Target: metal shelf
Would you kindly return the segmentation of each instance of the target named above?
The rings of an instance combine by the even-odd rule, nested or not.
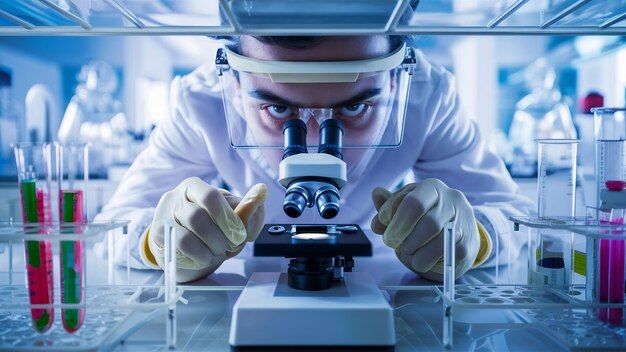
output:
[[[555,0],[547,2],[539,0],[496,0],[465,3],[452,0],[394,0],[346,0],[339,2],[332,0],[139,0],[15,0],[0,2],[0,35],[225,35],[229,34],[280,35],[436,34],[445,35],[626,35],[626,0],[603,1],[595,0]]]

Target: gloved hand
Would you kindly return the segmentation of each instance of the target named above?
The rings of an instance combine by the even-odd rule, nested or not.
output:
[[[475,219],[471,205],[460,191],[447,187],[442,181],[435,179],[427,179],[418,183],[408,184],[393,194],[384,188],[375,188],[372,193],[372,198],[378,213],[372,220],[371,228],[375,233],[383,235],[383,242],[388,246],[395,249],[397,256],[404,265],[421,276],[434,281],[443,281],[444,226],[447,222],[456,221],[455,273],[457,278],[474,266],[478,266],[486,260],[491,250],[491,240],[482,227]]]
[[[195,176],[184,180],[174,189],[164,194],[158,203],[151,226],[145,233],[140,243],[142,254],[147,262],[153,262],[162,268],[164,263],[164,224],[162,220],[173,219],[177,234],[175,241],[176,253],[177,281],[182,282],[191,281],[205,276],[216,270],[225,260],[238,254],[243,248],[246,242],[254,241],[260,232],[264,222],[264,201],[267,195],[267,188],[265,184],[258,184],[252,187],[243,198],[237,197],[224,190],[209,185]]]

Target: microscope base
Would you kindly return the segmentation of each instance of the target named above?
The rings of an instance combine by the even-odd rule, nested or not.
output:
[[[264,273],[254,273],[235,304],[233,309],[229,341],[230,345],[237,347],[250,346],[393,346],[395,342],[395,335],[393,311],[375,282],[367,273],[355,272],[345,273],[343,282],[334,284],[330,289],[319,291],[306,291],[294,289],[287,285],[287,273],[268,272]]]

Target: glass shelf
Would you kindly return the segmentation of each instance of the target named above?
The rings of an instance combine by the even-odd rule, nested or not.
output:
[[[553,1],[531,0],[498,0],[466,2],[447,0],[428,1],[402,0],[346,0],[339,2],[331,0],[130,0],[17,0],[0,2],[0,35],[59,35],[63,34],[86,35],[135,34],[158,35],[212,35],[235,34],[270,35],[395,34],[482,34],[503,35],[526,34],[595,34],[618,35],[626,33],[626,1],[557,0]]]

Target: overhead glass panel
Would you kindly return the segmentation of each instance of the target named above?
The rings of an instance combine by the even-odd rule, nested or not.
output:
[[[567,34],[575,35],[596,34],[623,35],[626,31],[626,0],[74,0],[0,0],[0,34],[37,35],[46,34],[69,35],[149,34],[166,35],[205,35],[238,34],[271,35],[413,34]]]
[[[601,1],[587,0],[553,0],[549,1],[541,0],[528,0],[526,4],[499,25],[504,27],[509,26],[527,26],[541,29],[554,28],[577,27],[582,29],[584,27],[597,27],[607,20],[626,11],[626,0]]]
[[[494,7],[494,2],[486,2],[488,1],[477,2],[471,1],[464,4],[462,2],[450,0],[443,0],[439,1],[421,1],[414,5],[412,14],[405,23],[399,22],[399,27],[405,24],[411,27],[456,27],[461,26],[476,27],[485,26]]]
[[[233,17],[233,24],[244,32],[260,30],[287,31],[291,33],[324,32],[346,29],[359,30],[370,30],[375,29],[384,30],[396,12],[398,5],[403,1],[379,0],[303,0],[286,2],[282,0],[232,0],[224,2],[227,6],[226,12]]]
[[[592,1],[587,5],[575,11],[555,24],[555,26],[600,26],[606,23],[613,27],[626,27],[626,0],[613,0],[611,1]],[[607,22],[613,19],[617,21],[611,24]]]
[[[40,1],[26,0],[2,0],[0,3],[0,10],[17,18],[37,26],[79,26],[79,21],[83,18],[80,9],[72,2],[68,2],[61,0]],[[9,26],[20,26],[13,22],[9,22]],[[68,16],[74,16],[75,20],[68,19]]]
[[[92,0],[90,19],[95,27],[106,27],[120,25],[131,27],[204,27],[229,26],[226,18],[220,15],[218,0],[154,0],[150,1],[142,0]]]

